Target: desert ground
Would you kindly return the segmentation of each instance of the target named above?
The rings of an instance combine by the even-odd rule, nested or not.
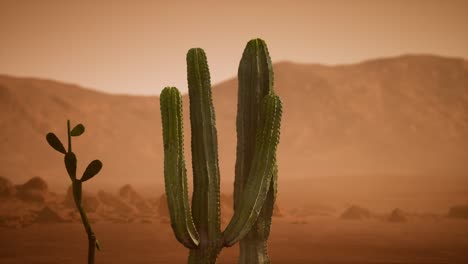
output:
[[[269,251],[272,263],[334,263],[338,264],[389,263],[423,264],[456,263],[463,264],[468,262],[468,222],[460,220],[418,221],[402,224],[392,224],[377,220],[357,221],[344,221],[331,217],[313,217],[304,222],[296,223],[288,219],[274,219]],[[104,248],[96,256],[97,263],[109,264],[132,263],[138,264],[153,263],[185,263],[188,252],[176,241],[168,224],[156,222],[151,224],[136,223],[132,224],[95,224],[94,227]],[[48,264],[59,263],[81,264],[86,262],[87,241],[81,225],[77,224],[47,224],[35,225],[22,229],[1,229],[1,237],[0,262],[7,264],[34,263]],[[218,263],[236,263],[237,247],[223,249]]]
[[[378,199],[366,200],[360,196],[360,205],[349,205],[337,203],[321,204],[313,200],[305,200],[301,203],[279,200],[273,218],[272,231],[269,243],[269,252],[272,263],[450,263],[468,263],[468,206],[453,206],[444,211],[431,207],[407,210],[398,208],[388,211],[380,211],[375,208],[385,208],[386,202],[377,207]],[[2,177],[0,208],[2,213],[0,220],[0,262],[5,264],[34,263],[85,263],[87,255],[87,238],[71,199],[71,194],[58,194],[51,192],[43,179],[36,177],[23,184],[15,185]],[[124,185],[114,193],[105,191],[84,194],[84,202],[96,234],[102,246],[102,251],[96,254],[96,263],[185,263],[189,251],[176,241],[170,226],[165,196],[146,198],[141,195],[130,185]],[[232,199],[231,195],[221,194],[222,222],[225,227],[232,214]],[[238,250],[236,246],[223,249],[217,263],[236,263]],[[440,197],[432,197],[431,203],[442,206],[447,200],[447,194]],[[412,201],[403,201],[398,197],[403,208],[411,208]],[[461,196],[453,196],[454,201]],[[368,204],[374,207],[364,207]]]

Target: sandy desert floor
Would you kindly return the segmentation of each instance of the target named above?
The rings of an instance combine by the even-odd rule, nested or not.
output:
[[[331,216],[304,217],[301,221],[288,217],[274,219],[269,249],[272,263],[351,263],[362,264],[377,263],[381,264],[400,263],[414,264],[418,263],[457,263],[464,264],[468,263],[468,221],[443,218],[437,219],[417,219],[404,223],[390,223],[378,219],[360,220],[341,220]],[[86,263],[87,243],[83,228],[79,223],[64,223],[62,224],[35,224],[22,229],[10,229],[0,228],[0,263],[7,264],[45,264]],[[97,253],[96,262],[112,264],[127,263],[139,264],[152,263],[186,263],[187,250],[176,241],[168,223],[157,222],[149,224],[112,224],[96,223],[94,227],[104,251]],[[236,263],[237,247],[223,249],[217,263]]]

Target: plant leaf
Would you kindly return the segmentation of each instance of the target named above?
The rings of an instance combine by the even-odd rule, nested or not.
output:
[[[96,248],[99,250],[97,251],[101,251],[101,246],[99,240],[96,239]]]
[[[82,182],[86,181],[90,179],[96,175],[101,169],[103,165],[101,161],[99,160],[94,160],[88,165],[81,179]]]
[[[56,135],[53,133],[49,133],[46,135],[46,139],[50,146],[55,149],[55,150],[64,154],[66,154],[66,151],[63,145]]]
[[[79,136],[85,132],[85,128],[83,124],[79,123],[81,124],[76,125],[72,130],[70,133],[70,135],[75,137]]]
[[[231,220],[224,232],[225,246],[231,246],[245,237],[254,225],[268,195],[270,184],[276,170],[276,152],[279,141],[282,112],[282,104],[279,97],[272,94],[266,96],[262,101],[262,106],[259,127],[257,131],[256,138],[255,152],[252,161],[252,165],[249,172],[242,196]]]
[[[76,180],[76,176],[77,160],[75,154],[72,152],[67,152],[65,155],[64,160],[67,171],[72,181],[74,181]]]

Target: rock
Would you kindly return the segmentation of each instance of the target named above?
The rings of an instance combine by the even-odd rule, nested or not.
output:
[[[33,177],[25,183],[21,185],[16,185],[16,197],[19,199],[27,202],[44,203],[46,199],[48,192],[48,186],[46,182],[42,178],[38,177]]]
[[[401,210],[397,208],[395,209],[394,209],[388,217],[387,219],[389,222],[396,223],[406,222],[407,221],[407,217],[405,213]]]
[[[468,219],[468,205],[457,205],[459,206],[454,206],[449,209],[448,217],[452,218],[467,219]]]
[[[120,188],[119,193],[120,198],[130,204],[136,207],[139,211],[143,213],[147,213],[151,211],[151,207],[149,203],[137,193],[131,185],[127,184]]]
[[[140,223],[145,224],[151,224],[154,222],[150,219],[144,218],[140,220]]]
[[[231,195],[224,194],[220,194],[220,201],[221,219],[221,223],[223,224],[227,224],[231,219],[233,215],[234,211],[234,205],[233,196]]]
[[[167,198],[165,193],[161,195],[158,201],[157,210],[158,215],[162,218],[170,219],[169,211],[167,203]]]
[[[273,211],[273,215],[271,216],[276,217],[282,217],[284,216],[282,212],[282,211],[278,205],[278,204],[277,200],[274,205]]]
[[[11,181],[3,177],[0,177],[0,199],[3,198],[8,198],[13,197],[15,193],[15,189]]]
[[[9,228],[21,228],[22,226],[21,220],[20,216],[0,215],[0,227]]]
[[[288,213],[292,216],[306,218],[304,217],[317,216],[331,216],[335,214],[336,213],[336,209],[331,206],[323,204],[306,204],[301,207],[297,208],[293,208],[286,212]]]
[[[39,223],[43,224],[48,223],[62,223],[66,221],[57,213],[47,206],[46,206],[41,210],[39,211],[37,215],[33,221],[33,223]]]
[[[294,220],[288,223],[291,223],[289,224],[301,225],[308,224],[307,220],[303,219],[296,219]]]
[[[100,210],[101,215],[108,218],[108,214],[116,214],[121,217],[124,217],[127,221],[131,217],[137,214],[136,209],[126,203],[117,196],[103,191],[99,191],[97,195],[101,205]]]
[[[342,213],[341,218],[341,219],[350,220],[360,220],[367,219],[371,217],[371,214],[369,210],[365,208],[359,207],[360,206],[353,205],[344,212]]]

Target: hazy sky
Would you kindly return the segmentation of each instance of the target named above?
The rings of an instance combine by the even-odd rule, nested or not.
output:
[[[385,0],[349,1],[326,0],[248,1],[177,1],[173,0],[123,1],[7,0],[0,0],[0,74],[6,74],[56,79],[114,93],[156,94],[165,86],[175,86],[186,89],[185,54],[190,47],[202,47],[207,52],[213,84],[234,76],[245,44],[250,38],[261,37],[267,41],[273,61],[288,60],[298,62],[331,64],[352,63],[371,58],[392,56],[409,53],[427,53],[468,58],[468,0],[389,1]]]

